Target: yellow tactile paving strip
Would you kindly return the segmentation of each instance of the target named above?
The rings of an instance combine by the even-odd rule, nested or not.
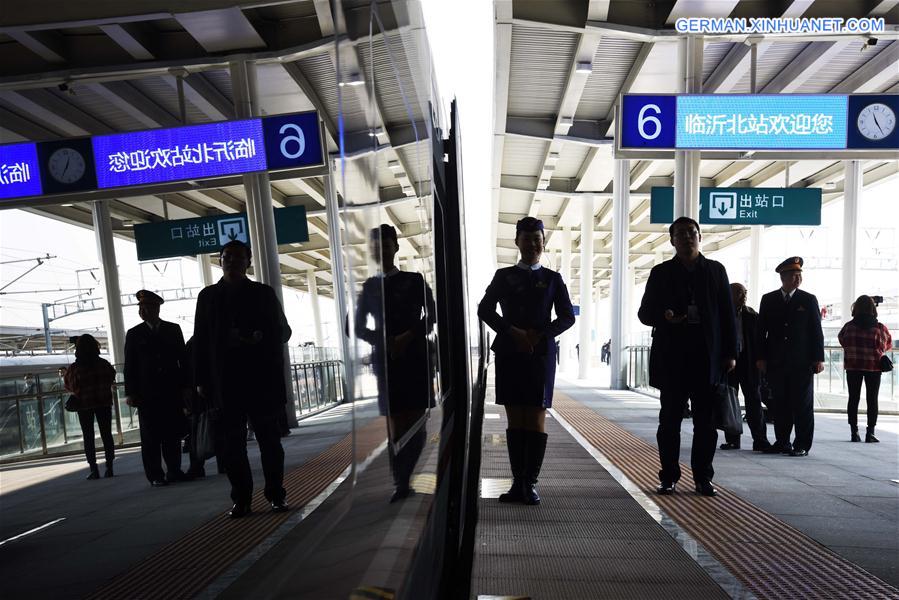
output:
[[[782,600],[786,598],[842,599],[898,599],[899,591],[782,521],[718,485],[719,497],[706,498],[692,493],[692,473],[688,465],[682,465],[682,479],[676,495],[656,496],[658,457],[656,448],[568,396],[557,392],[552,405],[574,428],[645,493],[655,501],[664,512],[695,539],[759,599]]]
[[[257,491],[252,502],[254,514],[239,520],[229,519],[225,513],[200,526],[119,575],[89,596],[92,600],[188,599],[201,592],[233,563],[255,547],[292,516],[295,511],[317,496],[351,464],[352,436],[348,435],[322,453],[285,474],[284,485],[291,511],[284,513],[271,513],[261,490]],[[356,455],[365,457],[387,438],[383,419],[376,419],[356,432]]]

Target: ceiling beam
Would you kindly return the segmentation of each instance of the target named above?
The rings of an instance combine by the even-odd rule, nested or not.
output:
[[[863,65],[834,87],[828,93],[833,94],[847,94],[877,91],[896,75],[899,70],[899,41],[894,41],[889,46]]]
[[[82,84],[87,88],[99,95],[131,116],[148,128],[177,127],[182,125],[179,119],[172,115],[128,81]]]

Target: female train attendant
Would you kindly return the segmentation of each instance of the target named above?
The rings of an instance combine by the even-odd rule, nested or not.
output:
[[[544,430],[545,409],[551,407],[556,363],[555,338],[574,324],[575,318],[566,286],[559,273],[543,267],[539,263],[545,240],[542,221],[531,216],[517,221],[515,243],[521,254],[521,259],[515,266],[497,270],[479,305],[478,316],[498,334],[492,348],[496,357],[496,402],[505,407],[508,421],[507,446],[514,480],[511,489],[498,499],[502,502],[521,502],[532,505],[541,503],[535,488],[543,461],[547,440]],[[502,317],[495,311],[498,302],[502,310]],[[554,307],[556,319],[551,321],[551,311]]]

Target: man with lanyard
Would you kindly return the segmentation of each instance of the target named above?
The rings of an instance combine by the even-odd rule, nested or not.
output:
[[[691,400],[694,430],[691,463],[696,493],[706,496],[716,496],[717,492],[712,483],[714,472],[712,464],[717,442],[712,385],[723,381],[727,373],[734,369],[737,355],[734,313],[726,270],[719,262],[705,258],[699,251],[701,235],[698,223],[687,217],[679,217],[669,228],[670,239],[676,253],[675,257],[656,266],[651,271],[638,314],[640,321],[654,329],[650,358],[650,385],[659,389],[661,406],[657,436],[660,464],[658,494],[672,494],[681,475],[679,461],[681,424],[687,400]]]
[[[250,247],[237,239],[223,246],[220,256],[223,276],[219,282],[202,290],[197,299],[194,336],[194,371],[198,394],[219,411],[225,469],[231,485],[231,497],[234,504],[228,516],[239,519],[251,512],[253,481],[247,454],[247,422],[251,423],[259,446],[265,482],[264,493],[274,512],[287,512],[286,492],[283,486],[284,457],[279,420],[287,400],[282,347],[292,334],[274,290],[267,285],[249,280],[246,275],[251,259]]]

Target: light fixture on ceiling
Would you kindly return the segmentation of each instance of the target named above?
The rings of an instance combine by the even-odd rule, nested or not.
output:
[[[579,73],[589,74],[593,72],[593,67],[592,62],[585,61],[583,62],[577,62],[576,67],[576,72]]]
[[[387,165],[388,169],[395,173],[402,172],[403,168],[398,160],[390,160]]]
[[[348,75],[343,81],[339,82],[339,86],[359,86],[364,84],[364,80],[358,72],[353,72]]]
[[[826,189],[831,190],[836,189],[836,182],[832,181],[828,181],[823,183],[823,189]]]
[[[555,164],[560,158],[560,153],[558,152],[550,152],[547,157],[546,163],[550,164]]]

